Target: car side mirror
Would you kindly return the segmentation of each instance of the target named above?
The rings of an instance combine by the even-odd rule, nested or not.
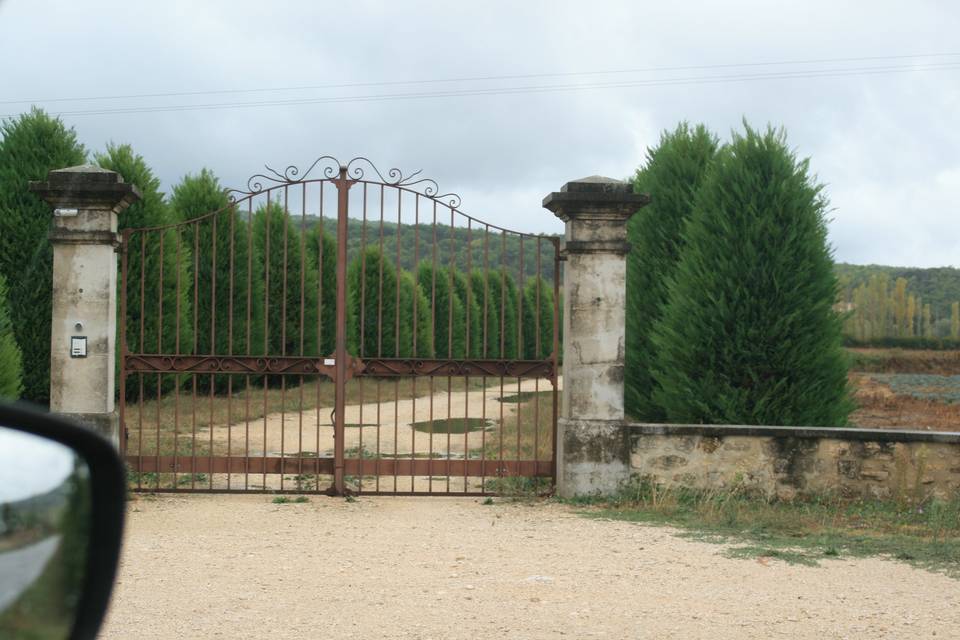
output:
[[[0,638],[12,640],[39,638],[53,640],[94,639],[105,615],[116,572],[122,535],[126,491],[123,465],[113,446],[94,432],[62,418],[18,405],[0,407]]]

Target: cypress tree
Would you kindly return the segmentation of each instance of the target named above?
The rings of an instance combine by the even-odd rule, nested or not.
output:
[[[516,357],[517,343],[517,288],[512,276],[504,269],[488,270],[484,278],[482,273],[471,279],[474,291],[482,305],[484,294],[487,300],[486,321],[488,326],[486,358],[497,359],[507,359]]]
[[[262,297],[265,340],[263,335],[254,338],[265,350],[265,355],[318,355],[316,328],[318,320],[317,309],[317,266],[309,262],[309,252],[301,252],[301,232],[281,204],[271,202],[257,209],[253,219],[253,241],[255,252],[263,258],[262,279],[265,293]]]
[[[192,327],[195,321],[197,328],[196,342],[182,343],[181,352],[208,355],[258,355],[263,353],[263,273],[261,257],[256,248],[256,239],[252,238],[246,212],[238,211],[233,207],[215,175],[204,168],[197,174],[185,175],[174,188],[170,203],[171,217],[182,222],[197,220],[196,224],[179,226],[181,252],[185,247],[192,253],[195,245],[199,251],[189,257],[187,277],[181,281],[181,288],[187,292],[192,302],[194,286],[197,303],[197,309],[182,321]],[[228,375],[219,375],[215,377],[216,392],[221,393],[228,389]],[[199,389],[209,390],[209,376],[199,376]],[[214,262],[214,219],[216,223],[216,253]],[[233,240],[233,253],[231,258],[231,227]],[[215,287],[216,307],[212,304]]]
[[[504,350],[504,357],[508,359],[518,359],[522,357],[520,352],[522,336],[520,332],[521,310],[522,301],[517,283],[511,275],[504,268],[502,281],[504,286],[505,311],[503,329],[505,333]]]
[[[684,232],[684,246],[674,274],[667,303],[652,335],[657,358],[654,374],[659,385],[654,394],[671,422],[835,426],[845,425],[850,408],[846,364],[841,345],[842,318],[833,310],[837,287],[824,217],[828,205],[821,186],[809,175],[808,160],[798,160],[787,147],[783,131],[758,132],[748,127],[743,135],[735,134],[731,143],[719,151],[697,195],[693,213]]]
[[[9,306],[7,300],[8,291],[5,277],[0,273],[0,399],[15,400],[19,398],[23,387],[22,382],[23,373],[21,352],[15,340]]]
[[[398,278],[394,263],[385,259],[377,246],[367,246],[351,263],[348,270],[348,347],[351,353],[360,357],[398,357],[397,295]]]
[[[155,231],[132,235],[127,252],[127,304],[126,341],[132,352],[141,352],[152,353],[174,353],[177,342],[177,311],[180,311],[179,338],[182,352],[188,352],[192,345],[191,300],[189,293],[190,274],[189,270],[191,246],[181,241],[178,264],[177,233],[173,228],[165,231]],[[94,157],[100,167],[119,173],[125,182],[136,185],[141,193],[141,199],[124,210],[118,218],[119,229],[164,226],[176,221],[160,190],[160,183],[142,157],[134,152],[129,145],[111,145],[104,152]],[[141,270],[143,270],[144,298],[140,299],[140,286]],[[162,259],[162,280],[159,241],[162,235],[164,245]],[[177,300],[177,278],[180,282],[180,296]],[[141,312],[144,331],[140,336]],[[162,297],[162,318],[160,305]]]
[[[481,358],[483,349],[482,320],[482,311],[466,274],[458,270],[454,270],[454,291],[464,310],[464,317],[465,334],[464,338],[465,348],[463,355],[459,357]]]
[[[496,358],[499,351],[500,337],[500,316],[498,311],[499,297],[495,298],[491,295],[488,285],[489,280],[482,270],[476,269],[470,273],[469,280],[473,299],[476,300],[479,320],[479,327],[476,334],[477,338],[476,343],[479,348],[478,358]]]
[[[706,170],[716,154],[718,140],[702,124],[692,128],[686,123],[681,123],[673,132],[663,132],[658,146],[648,150],[646,164],[635,175],[634,190],[651,195],[651,203],[639,211],[628,224],[628,238],[632,248],[627,258],[625,361],[625,407],[628,414],[638,419],[653,422],[663,421],[664,415],[653,399],[655,385],[651,370],[656,354],[651,338],[652,328],[661,315],[668,296],[668,282],[674,270],[682,246],[681,231],[693,208],[693,200]]]
[[[529,360],[540,360],[548,358],[553,350],[554,291],[552,285],[542,278],[530,277],[524,286],[522,295],[524,300],[522,312],[523,358]],[[539,350],[536,348],[539,340]]]
[[[74,130],[66,128],[60,120],[34,107],[30,112],[0,124],[0,244],[0,272],[7,280],[9,305],[15,339],[22,352],[23,361],[31,364],[24,370],[22,399],[45,405],[49,399],[49,382],[52,286],[52,248],[48,239],[51,216],[50,207],[28,189],[30,181],[46,180],[48,171],[83,164],[87,154],[77,139]]]
[[[401,315],[400,330],[400,357],[434,357],[434,337],[430,321],[430,303],[425,293],[411,273],[403,270],[400,275],[399,281],[400,291],[400,311]],[[416,348],[414,348],[414,333],[416,337]],[[416,322],[412,321],[415,316]]]
[[[317,325],[312,329],[318,336],[318,346],[320,355],[330,355],[334,353],[336,338],[336,287],[337,247],[335,239],[317,224],[306,235],[306,247],[309,264],[317,270],[316,276],[317,288],[316,298],[320,305]]]
[[[466,321],[463,304],[455,292],[455,280],[449,267],[436,267],[430,261],[422,261],[417,270],[417,280],[427,300],[428,320],[430,324],[435,356],[439,359],[465,357],[465,343]]]

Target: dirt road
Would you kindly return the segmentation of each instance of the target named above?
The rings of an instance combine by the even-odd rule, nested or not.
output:
[[[141,498],[133,503],[118,587],[102,639],[241,638],[297,639],[340,638],[482,639],[487,638],[806,638],[820,640],[839,638],[951,638],[960,635],[960,582],[887,560],[826,560],[821,567],[792,566],[778,561],[737,560],[721,557],[722,546],[679,539],[667,529],[581,518],[565,505],[500,503],[488,507],[477,500],[453,498],[362,498],[351,504],[342,499],[312,497],[310,503],[275,505],[269,496],[190,496]]]

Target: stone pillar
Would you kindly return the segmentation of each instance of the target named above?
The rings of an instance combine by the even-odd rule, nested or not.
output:
[[[141,197],[135,186],[122,182],[119,174],[93,166],[85,165],[49,171],[46,182],[32,182],[29,187],[53,207],[53,222],[50,238],[53,245],[53,264],[50,411],[74,418],[90,427],[119,444],[119,426],[115,411],[115,365],[117,302],[117,250],[119,243],[117,214]]]
[[[649,202],[649,196],[635,193],[627,182],[594,176],[570,182],[544,199],[543,205],[565,222],[563,286],[563,388],[558,430],[558,493],[565,497],[614,492],[630,475],[630,448],[624,425],[624,359],[626,254],[628,250],[626,223],[635,212]]]

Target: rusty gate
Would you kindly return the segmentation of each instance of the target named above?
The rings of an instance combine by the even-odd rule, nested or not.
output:
[[[120,400],[121,440],[133,490],[207,492],[474,494],[552,491],[554,479],[559,380],[559,238],[513,232],[462,213],[458,194],[441,193],[435,181],[392,168],[385,177],[367,158],[356,158],[345,164],[324,155],[303,171],[293,166],[252,176],[243,190],[222,191],[208,173],[191,179],[192,199],[175,194],[172,204],[210,202],[203,210],[175,212],[183,221],[161,227],[126,229],[122,233]]]

